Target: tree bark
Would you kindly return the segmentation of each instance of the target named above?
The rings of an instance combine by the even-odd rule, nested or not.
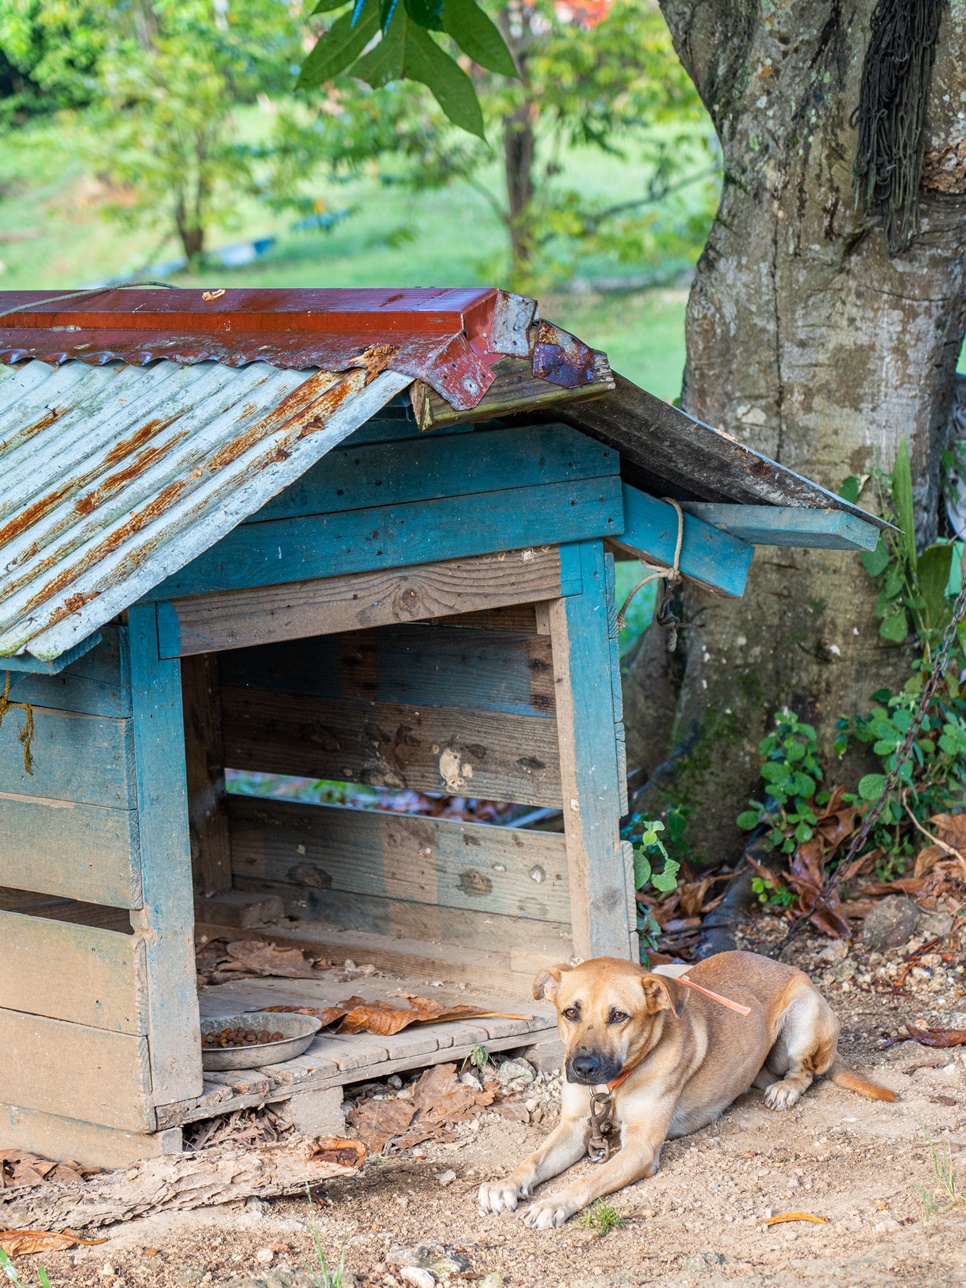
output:
[[[857,135],[852,125],[874,0],[805,0],[761,7],[750,0],[661,0],[675,46],[713,119],[724,153],[722,202],[695,274],[687,311],[687,358],[681,403],[692,415],[735,434],[783,464],[836,491],[844,477],[891,467],[902,435],[910,442],[919,541],[931,541],[937,528],[939,466],[966,316],[966,19],[962,5],[950,4],[944,15],[927,106],[921,233],[903,256],[890,259],[879,219],[854,212],[852,171]],[[828,764],[836,717],[866,708],[873,689],[905,677],[908,654],[880,639],[872,608],[878,590],[852,553],[760,548],[744,599],[730,602],[688,591],[683,676],[669,698],[673,670],[665,667],[650,705],[654,717],[629,733],[629,749],[657,765],[684,736],[694,739],[664,787],[693,808],[686,838],[698,857],[712,863],[732,857],[742,840],[733,818],[760,786],[757,746],[775,711],[786,705],[817,726]],[[629,688],[653,688],[647,661],[654,648],[641,650],[628,678]],[[670,730],[665,715],[671,697],[677,702]],[[658,811],[663,801],[652,793],[645,806]]]

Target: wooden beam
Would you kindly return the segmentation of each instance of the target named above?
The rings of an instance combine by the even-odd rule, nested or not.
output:
[[[179,661],[159,659],[157,617],[154,605],[134,605],[129,611],[130,666],[142,865],[143,909],[132,915],[132,925],[144,938],[147,967],[150,1071],[145,1073],[155,1105],[197,1095],[203,1086],[193,937],[194,915],[184,754],[184,725]]]
[[[207,653],[184,659],[181,666],[189,827],[194,885],[200,895],[209,895],[231,890],[231,864],[226,799],[218,659],[215,654]]]
[[[680,559],[680,567],[685,576],[717,594],[726,597],[740,597],[744,590],[753,554],[752,547],[738,538],[684,513],[684,538]],[[624,532],[618,537],[609,539],[615,546],[652,562],[672,566],[678,530],[678,517],[673,506],[625,483],[622,487],[624,507]]]
[[[0,728],[0,789],[26,797],[41,797],[75,803],[122,809],[135,803],[134,756],[130,719],[82,715],[35,705],[33,709],[34,728],[31,742],[32,772],[28,773],[24,763],[24,748],[17,735],[25,713],[16,710],[9,713]]]
[[[222,688],[225,761],[228,768],[373,784],[392,788],[472,795],[488,799],[559,807],[561,803],[556,726],[553,719],[441,707],[422,707],[348,699],[324,699],[269,690]]]
[[[604,352],[594,351],[594,377],[591,383],[577,388],[565,388],[533,375],[533,359],[516,357],[502,357],[491,367],[496,377],[478,406],[467,412],[458,412],[438,394],[422,381],[416,381],[410,388],[413,408],[419,428],[424,431],[469,421],[480,422],[540,409],[552,410],[559,405],[601,396],[614,389],[614,378]]]
[[[403,622],[479,612],[576,593],[581,587],[579,571],[562,559],[557,548],[540,546],[424,565],[313,579],[277,586],[202,595],[159,604],[158,617],[161,656],[166,658],[252,646]]]
[[[133,1132],[152,1131],[156,1121],[150,1105],[147,1041],[141,1036],[117,1033],[78,1024],[0,1009],[0,1082],[5,1100],[27,1108]]]
[[[549,640],[544,636],[513,631],[488,631],[449,625],[442,623],[431,630],[422,624],[388,626],[369,631],[356,631],[230,651],[221,655],[221,680],[225,686],[262,688],[334,698],[353,697],[423,706],[451,706],[512,714],[553,716],[554,690]]]
[[[556,601],[549,609],[556,685],[562,791],[575,955],[584,958],[607,955],[638,960],[638,942],[634,915],[632,858],[629,844],[620,840],[619,829],[625,800],[614,730],[620,720],[612,674],[611,635],[615,629],[604,593],[609,578],[600,542],[583,542],[578,546],[584,574],[585,594]]]
[[[28,653],[12,657],[0,658],[0,670],[7,670],[13,672],[53,675],[57,674],[92,650],[102,639],[101,633],[95,630],[82,641],[52,661],[47,661],[35,658]]]
[[[130,716],[131,712],[129,679],[126,673],[126,627],[105,626],[102,630],[103,639],[97,646],[55,674],[14,673],[11,678],[10,699],[14,701],[80,714],[114,717]],[[3,662],[0,662],[0,683],[2,683]]]
[[[142,1159],[182,1153],[182,1133],[179,1126],[148,1134],[131,1132],[79,1121],[40,1111],[0,1103],[0,1150],[17,1149],[33,1153],[45,1158],[74,1160],[84,1167],[109,1169],[125,1168]]]
[[[146,1033],[143,945],[137,937],[13,912],[0,912],[0,1007],[129,1034]]]
[[[752,545],[855,550],[874,550],[881,532],[876,525],[845,511],[814,508],[684,502],[683,507],[688,514],[721,532],[726,533]]]
[[[539,923],[569,921],[566,843],[563,835],[459,821],[232,795],[229,801],[234,876],[249,890],[269,889],[298,904],[299,915],[321,921],[332,892],[392,899],[426,907],[449,907],[477,915],[485,926],[493,914],[522,918],[535,933]]]
[[[0,796],[0,885],[47,895],[119,908],[135,908],[141,905],[141,887],[137,812],[2,792]]]
[[[309,580],[330,575],[379,571],[420,564],[573,541],[590,536],[617,536],[624,526],[619,479],[616,475],[518,488],[513,487],[467,496],[449,496],[434,500],[239,525],[215,545],[147,593],[142,603]]]

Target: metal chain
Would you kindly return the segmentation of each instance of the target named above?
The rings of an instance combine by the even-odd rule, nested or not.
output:
[[[826,881],[819,899],[807,910],[800,912],[779,945],[767,955],[779,958],[815,912],[826,907],[850,869],[880,817],[890,797],[899,783],[902,770],[908,761],[931,702],[944,678],[949,653],[957,634],[958,626],[966,614],[966,550],[964,550],[962,585],[928,679],[924,687],[911,724],[904,741],[896,754],[895,766],[886,777],[880,796],[870,807],[860,828],[854,835],[846,855]]]

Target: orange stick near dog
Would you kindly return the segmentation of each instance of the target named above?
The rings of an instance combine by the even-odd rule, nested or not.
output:
[[[791,1108],[816,1077],[826,1073],[839,1085],[872,1099],[895,1101],[895,1093],[851,1070],[837,1053],[839,1020],[804,972],[757,954],[730,951],[712,957],[687,970],[686,979],[667,976],[615,958],[592,959],[574,968],[562,966],[539,972],[534,982],[534,997],[553,999],[566,1052],[560,1123],[543,1145],[505,1180],[482,1185],[478,1197],[482,1212],[512,1211],[542,1183],[563,1173],[599,1142],[600,1122],[612,1114],[621,1147],[588,1176],[572,1180],[556,1193],[532,1203],[523,1219],[536,1230],[560,1225],[588,1203],[657,1172],[663,1141],[689,1134],[711,1122],[752,1085],[763,1088],[765,1104],[775,1110]]]

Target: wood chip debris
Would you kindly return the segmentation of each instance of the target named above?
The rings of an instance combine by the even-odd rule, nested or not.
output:
[[[796,1221],[802,1221],[820,1224],[828,1224],[828,1218],[801,1212],[790,1212],[770,1216],[761,1223],[761,1227],[769,1227],[781,1223]]]

